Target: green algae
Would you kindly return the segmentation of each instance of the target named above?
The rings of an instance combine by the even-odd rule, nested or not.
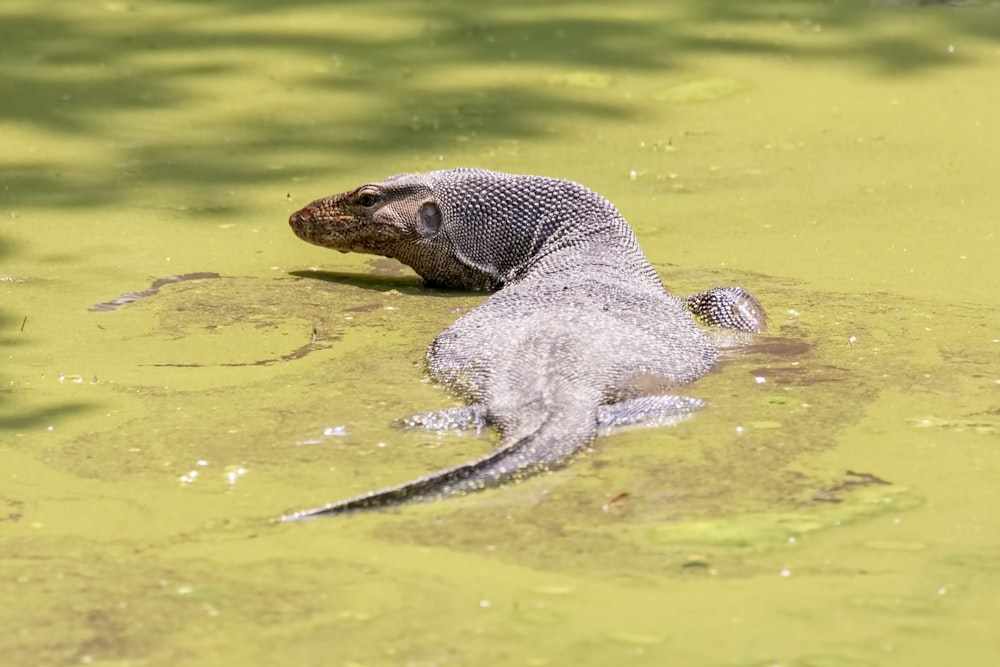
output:
[[[145,4],[8,2],[0,12],[3,89],[0,171],[0,584],[5,664],[663,665],[908,665],[995,663],[998,519],[996,229],[994,137],[998,18],[996,7],[849,3],[654,3],[506,5],[371,3],[195,3],[164,1]],[[463,164],[576,178],[613,199],[633,223],[648,255],[679,294],[738,282],[760,297],[771,315],[771,333],[748,348],[729,351],[720,369],[688,389],[711,406],[672,428],[634,430],[601,438],[568,469],[498,491],[399,511],[291,526],[270,523],[278,514],[413,477],[489,451],[495,436],[398,432],[391,419],[456,401],[421,378],[422,351],[434,335],[483,296],[430,290],[397,264],[304,246],[283,221],[306,201],[389,173]],[[219,278],[164,285],[158,293],[105,313],[87,310],[168,276],[213,271]]]
[[[793,541],[812,532],[842,526],[886,513],[907,511],[923,504],[923,499],[908,489],[899,487],[879,487],[854,492],[849,502],[811,511],[792,513],[766,513],[735,516],[713,521],[692,521],[656,527],[649,532],[648,539],[658,543],[744,547],[760,550]]]
[[[738,80],[724,78],[712,78],[682,83],[665,89],[654,94],[653,99],[660,101],[664,101],[680,103],[699,102],[710,102],[726,98],[745,90],[746,85]]]
[[[550,76],[545,80],[549,85],[599,89],[607,88],[611,86],[613,82],[613,78],[606,74],[588,71],[576,71],[564,74]]]

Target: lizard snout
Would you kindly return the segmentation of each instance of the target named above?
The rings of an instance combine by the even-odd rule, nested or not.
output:
[[[305,224],[313,223],[315,219],[315,212],[311,205],[298,210],[289,217],[289,223],[293,228]]]
[[[308,242],[315,242],[313,236],[317,233],[320,222],[320,213],[312,203],[290,215],[289,222],[294,234],[300,238]]]

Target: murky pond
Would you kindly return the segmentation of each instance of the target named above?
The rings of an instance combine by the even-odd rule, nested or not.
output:
[[[997,272],[1000,163],[1000,8],[996,4],[635,2],[468,3],[464,2],[59,2],[8,0],[0,10],[0,557],[0,663],[7,665],[659,665],[839,667],[1000,663],[1000,283]],[[604,437],[567,469],[511,487],[446,502],[292,525],[272,523],[279,514],[396,482],[488,452],[496,436],[413,433],[391,429],[392,418],[457,403],[421,377],[421,357],[429,340],[483,296],[428,289],[408,270],[385,260],[329,252],[294,239],[286,217],[306,202],[393,173],[462,165],[559,176],[583,182],[619,205],[670,288],[681,295],[737,282],[758,296],[770,312],[772,329],[687,390],[710,406],[671,428],[630,430]]]

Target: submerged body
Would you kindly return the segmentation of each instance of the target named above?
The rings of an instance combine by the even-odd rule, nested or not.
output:
[[[688,413],[703,402],[667,392],[708,372],[717,360],[717,348],[691,318],[691,310],[711,323],[746,331],[762,331],[766,320],[758,302],[741,288],[720,288],[683,300],[668,293],[641,251],[632,230],[611,203],[577,183],[544,177],[513,175],[474,169],[458,169],[420,174],[403,174],[314,202],[291,216],[290,225],[301,239],[333,249],[391,256],[414,268],[429,284],[461,288],[499,290],[436,337],[426,352],[430,376],[462,395],[470,406],[417,415],[403,422],[410,427],[439,428],[489,424],[501,432],[501,446],[489,455],[404,484],[289,515],[287,519],[336,514],[458,495],[557,467],[594,439],[598,429]]]

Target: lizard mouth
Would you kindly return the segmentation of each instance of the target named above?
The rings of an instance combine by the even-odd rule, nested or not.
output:
[[[289,219],[289,223],[295,234],[301,238],[305,238],[305,235],[310,233],[315,227],[318,221],[317,213],[311,204],[291,214]]]
[[[290,215],[289,224],[294,234],[299,238],[310,243],[338,249],[333,241],[336,237],[334,223],[324,217],[311,204]]]
[[[322,242],[318,236],[316,226],[310,222],[305,222],[301,220],[290,220],[290,224],[293,232],[298,238],[312,244],[322,245]]]
[[[346,254],[353,252],[365,252],[364,248],[354,247],[350,241],[351,237],[350,231],[343,221],[322,216],[322,212],[316,210],[310,205],[292,214],[289,219],[289,224],[293,232],[298,238],[311,244],[330,249]]]

